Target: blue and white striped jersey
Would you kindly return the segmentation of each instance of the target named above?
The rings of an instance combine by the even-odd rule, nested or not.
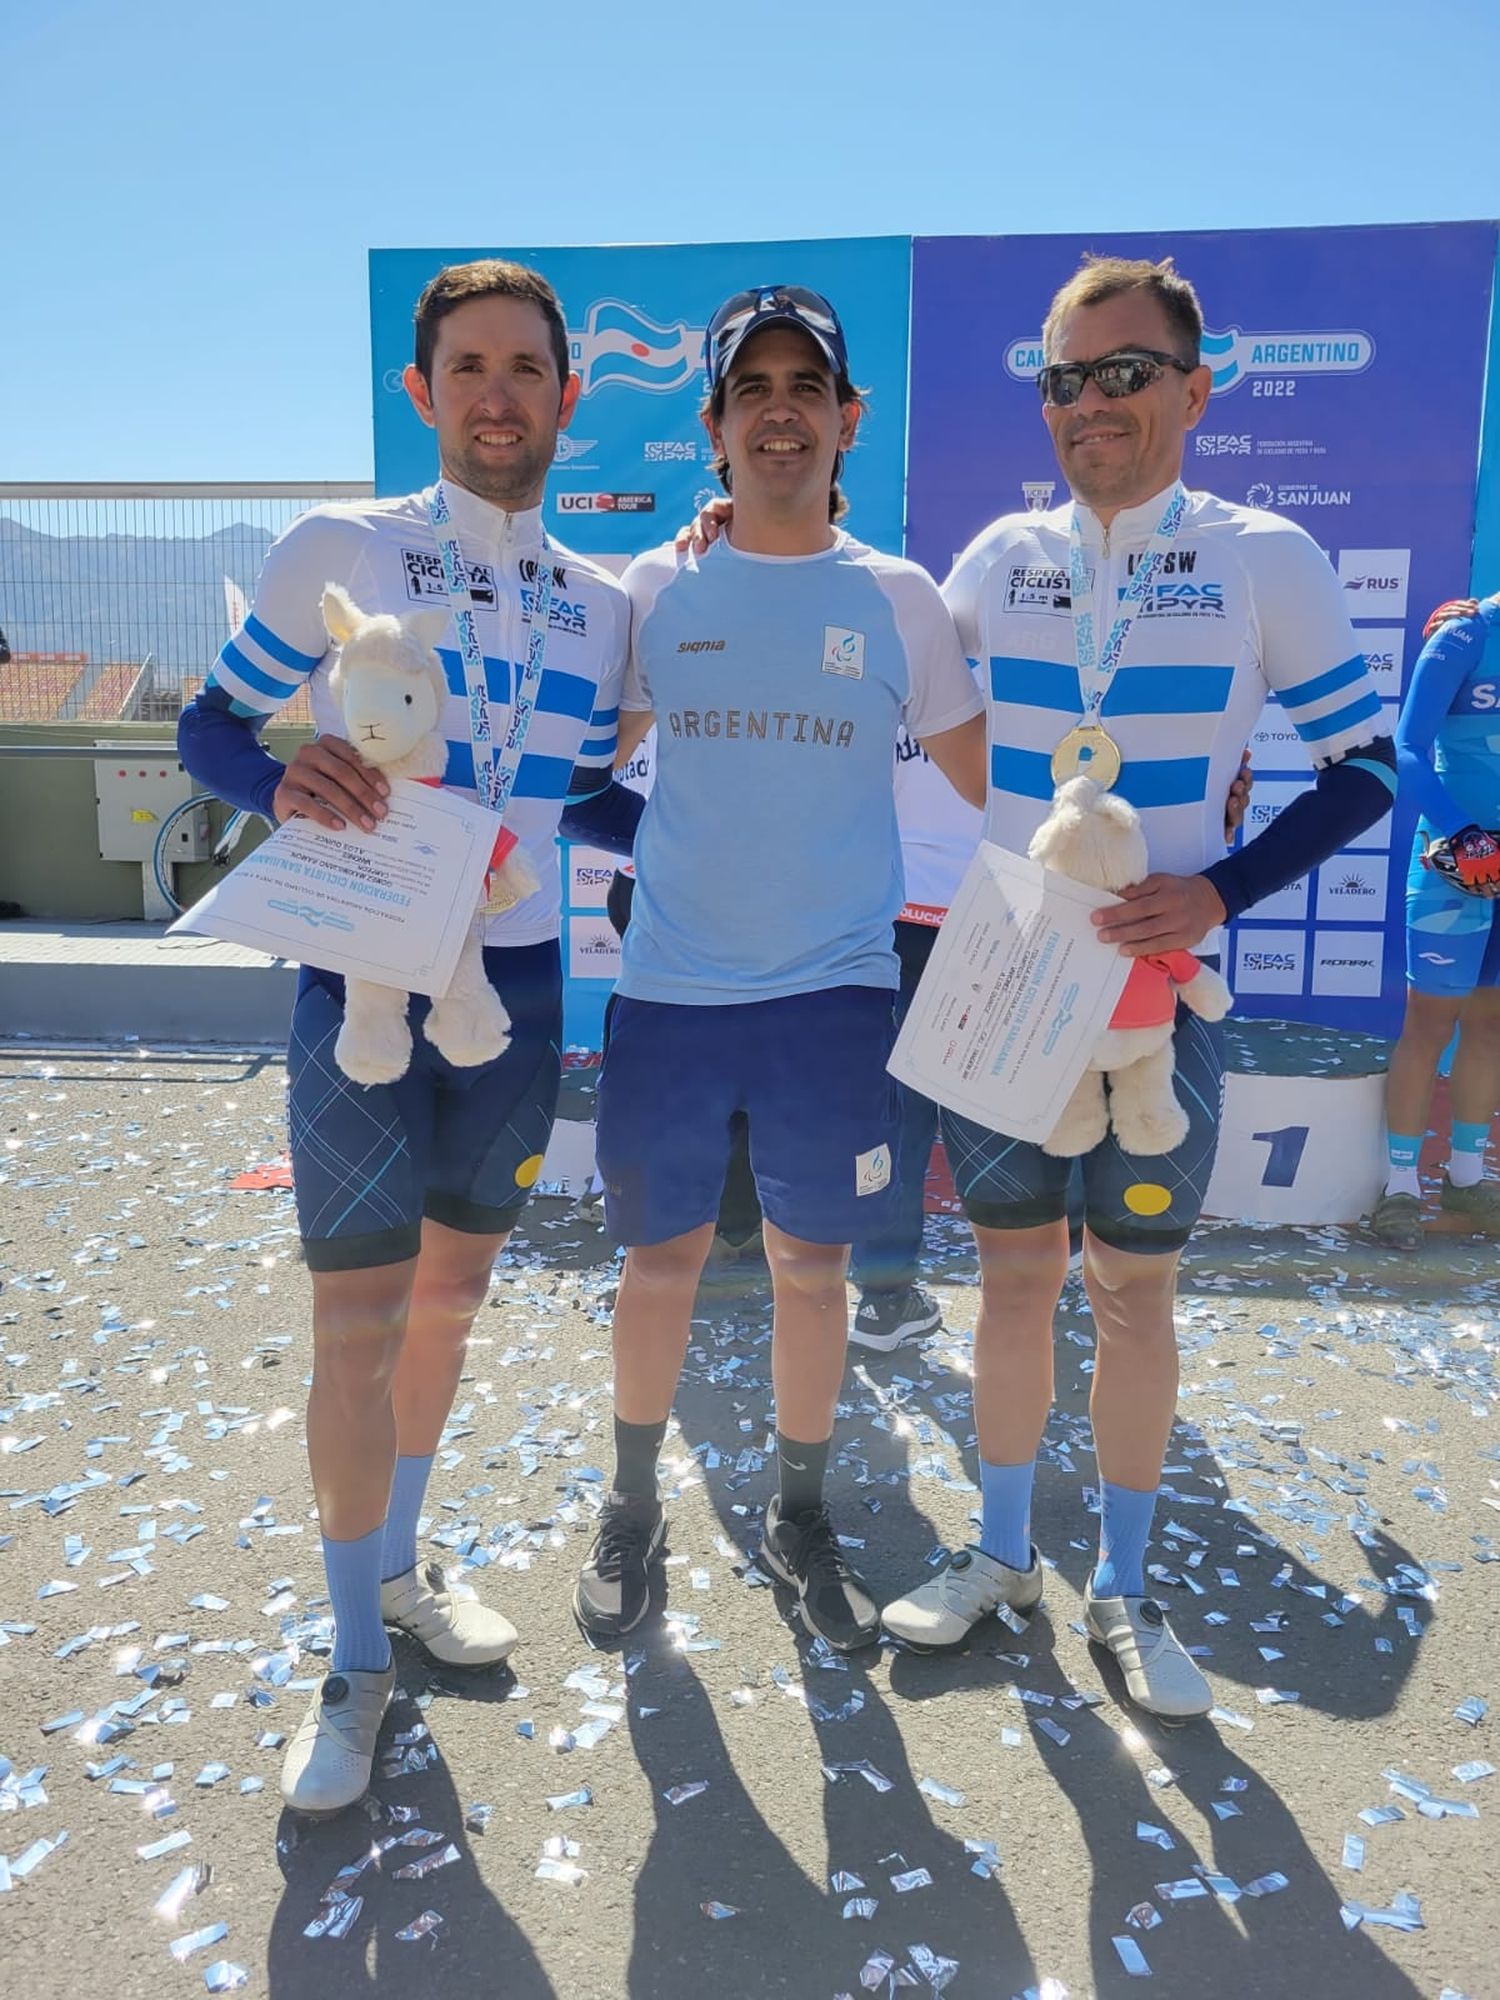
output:
[[[446,608],[448,601],[424,492],[396,499],[320,507],[298,518],[268,550],[249,617],[220,653],[202,697],[259,726],[306,683],[318,732],[342,735],[342,717],[326,683],[338,655],[323,627],[320,605],[325,584],[339,581],[366,613]],[[615,752],[620,690],[629,649],[629,603],[619,581],[595,564],[549,542],[553,595],[542,683],[506,820],[526,849],[541,885],[539,892],[487,924],[490,944],[521,945],[549,940],[559,935],[560,889],[555,833],[576,762],[609,771]],[[450,482],[447,490],[478,619],[496,735],[503,734],[519,661],[523,668],[542,534],[541,509],[509,514]],[[474,796],[474,767],[461,655],[451,630],[438,651],[451,691],[444,724],[449,746],[445,784]]]
[[[1223,803],[1269,691],[1275,692],[1318,768],[1387,733],[1377,692],[1347,617],[1338,580],[1320,549],[1299,526],[1274,514],[1193,492],[1178,538],[1137,617],[1100,717],[1124,758],[1114,789],[1139,808],[1153,872],[1196,873],[1224,856]],[[1022,854],[1052,802],[1051,752],[1084,711],[1075,659],[1069,577],[1071,503],[1049,512],[1007,515],[983,532],[959,558],[943,592],[989,697],[991,786],[984,837]],[[1086,552],[1098,576],[1095,592],[1101,639],[1162,513],[1163,494],[1117,515],[1106,532],[1088,508],[1080,508]]]

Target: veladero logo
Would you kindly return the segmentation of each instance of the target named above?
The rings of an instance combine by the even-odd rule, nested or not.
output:
[[[650,492],[564,492],[555,496],[559,513],[570,514],[618,513],[627,514],[655,512],[656,496]]]
[[[725,651],[726,641],[722,637],[712,639],[696,639],[680,641],[677,648],[678,654],[696,654]]]
[[[1374,360],[1375,343],[1369,334],[1361,330],[1296,330],[1248,332],[1233,326],[1219,332],[1205,330],[1199,347],[1203,363],[1210,369],[1214,395],[1229,393],[1249,378],[1272,376],[1289,378],[1312,375],[1350,375],[1364,372]],[[1004,365],[1011,378],[1031,384],[1047,360],[1040,335],[1014,340],[1006,346]]]
[[[1063,612],[1071,610],[1071,585],[1066,571],[1049,564],[1017,564],[1010,568],[1004,601],[1004,610],[1036,610],[1048,612]]]
[[[440,558],[435,550],[402,547],[399,551],[408,597],[417,603],[447,605],[449,600]],[[465,560],[465,572],[470,595],[475,605],[484,608],[493,608],[497,602],[495,572],[490,566]]]

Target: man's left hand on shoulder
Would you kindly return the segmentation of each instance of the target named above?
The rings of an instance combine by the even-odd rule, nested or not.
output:
[[[1122,903],[1094,913],[1093,920],[1102,942],[1119,947],[1127,956],[1138,957],[1196,948],[1210,932],[1226,921],[1225,903],[1206,876],[1156,873],[1121,891]]]

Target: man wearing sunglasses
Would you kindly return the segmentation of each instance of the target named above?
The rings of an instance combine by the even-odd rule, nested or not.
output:
[[[616,1470],[598,1536],[580,1577],[574,1609],[592,1637],[615,1640],[644,1618],[665,1528],[656,1470],[729,1156],[731,1118],[746,1113],[772,1286],[779,1489],[764,1518],[762,1563],[795,1596],[805,1628],[846,1652],[876,1639],[880,1615],[834,1535],[822,1494],[848,1333],[844,1273],[851,1242],[878,1228],[892,1199],[897,1097],[887,1071],[898,970],[891,929],[904,897],[891,771],[901,724],[976,806],[984,797],[983,705],[936,587],[918,566],[873,552],[840,531],[839,469],[862,416],[838,317],[825,299],[801,288],[767,285],[727,300],[707,328],[705,424],[735,506],[732,527],[701,556],[665,547],[637,559],[624,578],[632,609],[632,660],[622,701],[620,759],[657,723],[657,773],[634,846],[637,883],[598,1098],[598,1155],[611,1231],[628,1247],[614,1318]]]
[[[1044,327],[1043,413],[1073,501],[1051,513],[1010,515],[984,531],[961,557],[943,592],[990,691],[991,786],[985,836],[1024,853],[1060,782],[1086,769],[1140,809],[1153,872],[1095,920],[1102,940],[1135,957],[1188,948],[1215,953],[1223,923],[1327,859],[1391,808],[1395,752],[1336,578],[1312,539],[1291,522],[1181,486],[1183,447],[1208,404],[1212,378],[1200,361],[1201,311],[1192,287],[1170,265],[1091,257],[1054,298]],[[1091,1403],[1101,1502],[1099,1557],[1084,1595],[1087,1631],[1119,1660],[1132,1699],[1167,1717],[1204,1714],[1213,1702],[1208,1683],[1145,1588],[1144,1557],[1178,1390],[1173,1305],[1176,1268],[1209,1183],[1221,1103],[1222,1070],[1217,1031],[1180,1009],[1175,1050],[1178,1096],[1191,1117],[1187,1140],[1165,1156],[1127,1156],[1110,1134],[1082,1159],[1086,1204],[1084,1270],[1098,1337]],[[1066,1190],[1071,1163],[944,1112],[944,1143],[978,1246],[982,1282],[974,1386],[983,1504],[980,1542],[883,1614],[887,1629],[916,1646],[952,1646],[1001,1604],[1027,1611],[1041,1599],[1042,1570],[1028,1527],[1035,1458],[1052,1403],[1052,1324],[1068,1261]],[[1222,803],[1265,698],[1273,690],[1299,730],[1316,770],[1315,783],[1239,851],[1222,856]]]

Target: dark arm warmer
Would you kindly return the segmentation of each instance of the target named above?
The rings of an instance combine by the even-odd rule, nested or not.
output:
[[[632,853],[635,835],[646,802],[643,796],[615,780],[607,770],[579,765],[574,771],[559,825],[561,837],[627,858]]]
[[[1231,919],[1329,859],[1390,810],[1396,787],[1396,756],[1391,736],[1382,736],[1318,770],[1314,785],[1292,801],[1272,822],[1243,847],[1202,871],[1218,892]]]
[[[255,719],[236,715],[214,691],[202,690],[181,713],[176,734],[181,762],[198,782],[235,807],[260,814],[275,824],[272,800],[286,768],[262,746]]]

